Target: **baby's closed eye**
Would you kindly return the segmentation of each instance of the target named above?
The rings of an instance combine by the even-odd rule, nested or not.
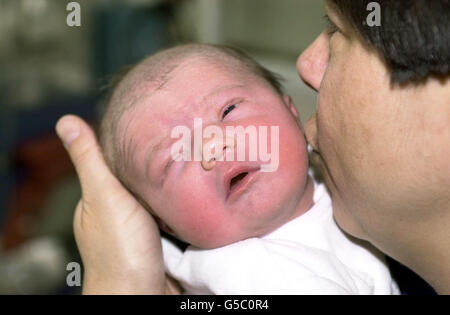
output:
[[[226,108],[223,113],[222,116],[222,120],[233,110],[238,106],[237,102],[236,104],[231,105],[227,107]]]

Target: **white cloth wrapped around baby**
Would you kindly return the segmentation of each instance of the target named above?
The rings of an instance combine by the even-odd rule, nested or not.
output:
[[[369,245],[362,242],[358,244],[348,238],[339,228],[333,219],[331,200],[323,184],[315,184],[314,206],[304,214],[287,223],[271,233],[260,238],[251,238],[218,248],[205,250],[189,246],[184,252],[164,237],[162,241],[166,271],[180,282],[186,294],[243,294],[247,295],[264,294],[399,294],[399,290],[389,271],[382,254]]]

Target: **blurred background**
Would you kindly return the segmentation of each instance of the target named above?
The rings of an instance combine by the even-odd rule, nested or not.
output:
[[[55,134],[54,127],[58,118],[67,113],[77,114],[95,126],[100,112],[97,104],[109,80],[115,72],[153,52],[179,43],[192,42],[220,43],[238,46],[270,69],[284,77],[286,90],[293,98],[304,122],[315,109],[316,95],[298,79],[295,66],[297,57],[324,28],[324,3],[318,0],[80,0],[81,25],[71,27],[65,22],[69,13],[66,0],[0,0],[0,115],[0,294],[80,294],[80,286],[68,286],[66,280],[68,273],[66,267],[69,262],[81,262],[72,233],[72,216],[80,195],[80,188],[71,162]],[[411,282],[409,287],[416,286],[416,282]]]

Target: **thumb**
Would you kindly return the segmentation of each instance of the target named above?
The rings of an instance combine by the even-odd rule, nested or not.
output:
[[[74,115],[66,115],[59,119],[56,125],[56,132],[65,146],[78,174],[84,196],[92,194],[101,195],[103,191],[110,193],[121,186],[119,182],[107,167],[93,131],[84,120]]]

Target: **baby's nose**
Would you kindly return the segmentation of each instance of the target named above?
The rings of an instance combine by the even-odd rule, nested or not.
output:
[[[234,138],[228,137],[224,139],[215,137],[213,138],[204,140],[202,150],[202,162],[201,162],[203,169],[208,171],[214,168],[217,161],[222,161],[224,158],[224,152],[228,149],[234,148]]]

